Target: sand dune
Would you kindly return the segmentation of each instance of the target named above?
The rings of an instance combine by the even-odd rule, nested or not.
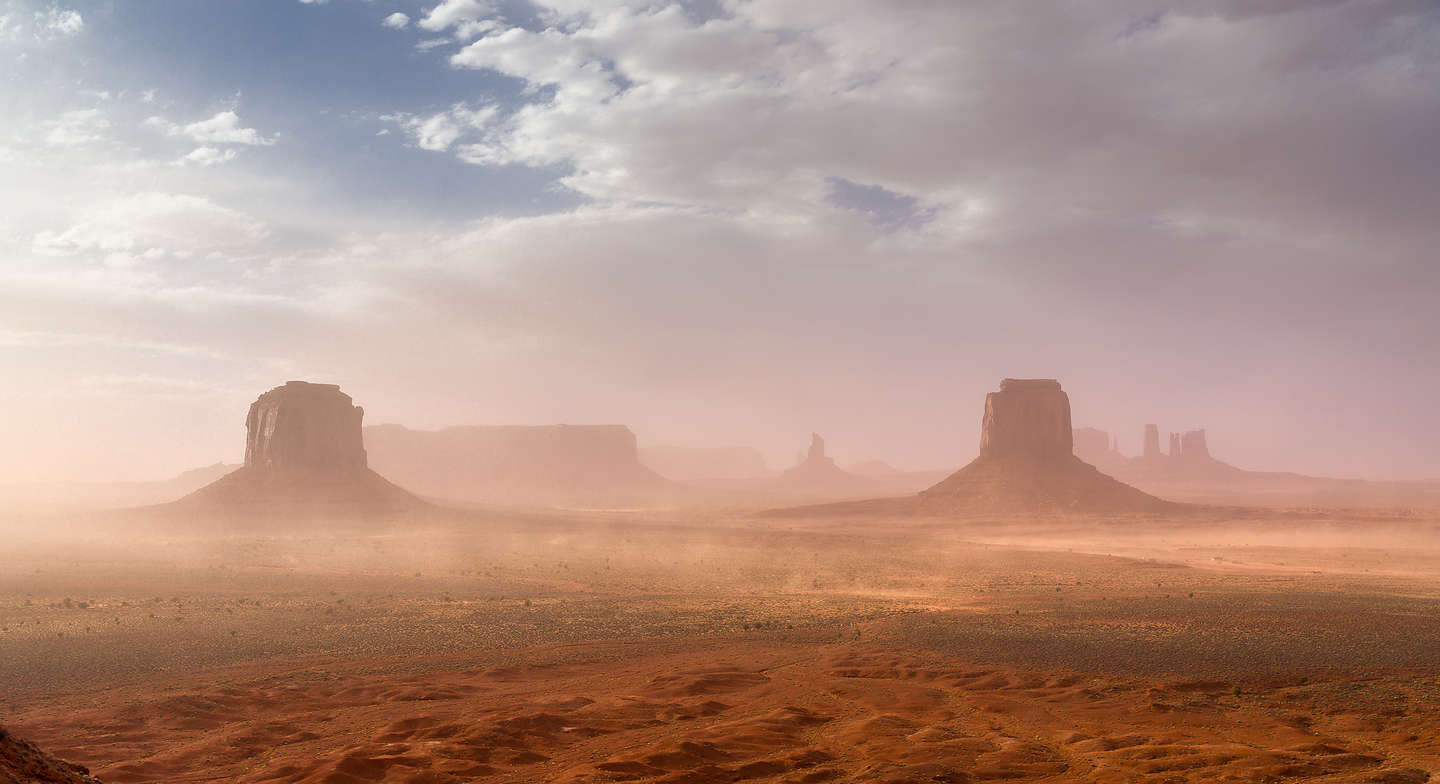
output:
[[[169,695],[136,702],[133,694],[64,717],[47,733],[70,754],[89,761],[105,781],[372,782],[554,781],[559,782],[645,781],[672,782],[792,781],[957,782],[1001,780],[1421,782],[1440,753],[1433,683],[1396,679],[1249,684],[1238,690],[1223,682],[1160,681],[1059,671],[968,666],[937,655],[865,646],[803,647],[752,643],[662,656],[631,650],[624,661],[539,667],[513,666],[370,677],[327,666],[174,690]]]

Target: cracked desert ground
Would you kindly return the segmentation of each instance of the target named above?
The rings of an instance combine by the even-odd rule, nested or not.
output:
[[[95,517],[72,536],[56,537],[42,518],[11,518],[0,560],[0,708],[10,729],[109,782],[969,782],[973,781],[1202,782],[1423,782],[1440,766],[1440,515],[1434,511],[1216,510],[1178,517],[774,520],[738,511],[548,512],[469,511],[329,533],[166,533],[133,518]]]

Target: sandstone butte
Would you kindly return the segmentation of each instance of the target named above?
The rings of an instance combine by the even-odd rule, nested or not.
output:
[[[975,460],[916,496],[798,507],[766,513],[785,516],[812,516],[886,513],[890,514],[939,516],[1024,513],[1159,514],[1181,510],[1182,505],[1165,501],[1108,476],[1075,455],[1070,402],[1059,382],[1053,379],[1007,379],[1002,380],[999,391],[987,394],[981,426],[980,453]]]
[[[362,433],[363,410],[335,385],[290,381],[261,395],[250,407],[246,419],[246,445],[244,466],[169,506],[188,512],[247,518],[255,521],[322,518],[337,520],[390,516],[427,508],[427,504],[368,468]]]

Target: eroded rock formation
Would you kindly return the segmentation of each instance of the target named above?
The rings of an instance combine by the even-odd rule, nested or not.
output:
[[[246,421],[247,435],[244,465],[251,468],[288,471],[350,471],[364,469],[367,464],[361,427],[364,411],[335,385],[290,381],[263,394],[251,405]]]
[[[263,394],[251,405],[246,420],[245,465],[175,503],[178,507],[228,517],[243,517],[254,523],[320,518],[342,523],[347,519],[394,515],[428,506],[368,468],[361,425],[364,411],[335,385],[290,381]]]
[[[823,438],[816,433],[812,433],[812,440],[807,453],[806,461],[825,461],[833,464],[833,459],[827,457],[825,453],[825,443]]]
[[[866,484],[865,480],[838,467],[833,459],[826,454],[824,438],[813,432],[811,441],[807,452],[803,460],[783,473],[780,480],[782,486],[791,490],[844,492]]]
[[[1024,512],[1045,511],[1111,513],[1163,512],[1174,506],[1106,475],[1074,455],[1069,399],[1057,381],[1050,379],[1019,380],[1006,378],[998,391],[987,395],[978,459],[920,494],[922,509],[938,512]]]
[[[1144,444],[1142,457],[1147,460],[1154,460],[1160,458],[1159,435],[1158,425],[1154,424],[1146,424],[1144,431]]]
[[[1181,460],[1196,461],[1209,461],[1211,457],[1206,440],[1206,436],[1204,428],[1185,432],[1179,436],[1179,456]]]
[[[1069,401],[1058,381],[1051,379],[1003,379],[998,392],[989,393],[986,398],[979,455],[983,458],[998,458],[1022,456],[1037,459],[1062,459],[1073,455],[1073,436]]]

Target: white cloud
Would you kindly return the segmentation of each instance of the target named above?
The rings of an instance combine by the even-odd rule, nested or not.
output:
[[[218,148],[207,146],[202,146],[195,149],[176,161],[177,165],[190,165],[204,167],[225,163],[234,160],[239,152],[233,148],[222,150]]]
[[[406,28],[410,21],[410,17],[404,13],[398,12],[394,12],[383,19],[382,24],[385,27],[398,30]]]
[[[277,140],[274,136],[266,137],[254,128],[242,127],[238,115],[232,110],[224,110],[210,118],[181,126],[160,117],[152,117],[146,120],[146,124],[162,131],[169,135],[183,137],[199,143],[218,144],[234,144],[267,146],[275,144]]]
[[[103,132],[110,128],[110,122],[100,109],[86,109],[66,112],[57,119],[48,124],[48,131],[45,137],[45,144],[55,147],[67,147],[94,143],[103,140]]]
[[[135,252],[159,251],[186,254],[247,247],[263,239],[269,233],[263,223],[243,213],[217,204],[204,197],[177,193],[145,192],[119,198],[89,211],[63,231],[38,232],[33,241],[33,250],[43,255],[69,255],[88,252]]]
[[[10,41],[12,42],[18,40],[23,33],[24,27],[22,23],[16,18],[9,14],[0,14],[0,42]]]
[[[78,11],[53,7],[44,12],[36,12],[35,16],[37,27],[55,37],[70,37],[78,34],[83,30],[84,24],[83,17]]]
[[[1183,212],[1215,212],[1223,225],[1260,211],[1298,239],[1335,220],[1390,223],[1413,212],[1414,199],[1356,201],[1353,210],[1336,211],[1317,194],[1345,192],[1355,159],[1326,155],[1324,149],[1350,149],[1381,114],[1408,128],[1434,121],[1440,26],[1407,6],[1366,11],[1363,3],[1183,5],[1136,32],[1134,21],[1151,13],[1143,5],[1121,3],[1084,13],[1020,4],[974,4],[921,0],[896,8],[859,0],[724,3],[725,13],[702,22],[676,3],[539,0],[545,30],[510,27],[469,43],[451,57],[453,66],[494,71],[525,81],[531,102],[490,120],[480,140],[458,139],[447,148],[469,163],[567,167],[563,185],[598,201],[681,204],[809,221],[826,212],[831,177],[882,188],[964,220],[936,219],[926,230],[1029,232],[1157,211],[1176,198],[1175,182],[1211,184],[1184,198]],[[1425,154],[1407,139],[1405,146],[1376,146],[1377,172]],[[455,23],[450,3],[434,8],[436,30]],[[1292,144],[1306,138],[1308,163],[1299,164]],[[1368,35],[1374,46],[1352,47],[1356,35]]]
[[[463,103],[458,103],[448,109],[429,116],[401,115],[386,115],[383,119],[396,123],[404,129],[421,149],[433,151],[444,151],[463,138],[481,135],[499,111],[495,106],[473,108]]]
[[[495,12],[494,4],[483,0],[444,0],[434,7],[418,22],[418,26],[426,30],[437,32],[443,31],[453,26],[457,27],[479,21]]]

